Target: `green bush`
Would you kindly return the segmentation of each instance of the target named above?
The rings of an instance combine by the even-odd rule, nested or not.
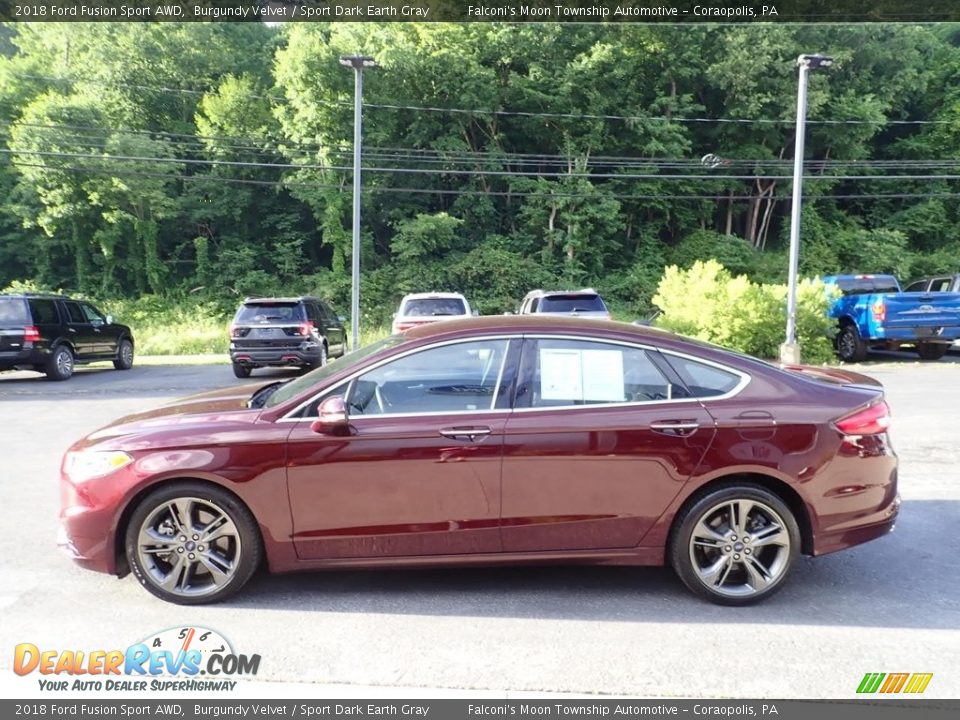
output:
[[[712,261],[696,261],[688,271],[668,266],[652,301],[664,312],[656,323],[660,327],[763,358],[773,359],[779,356],[779,346],[783,342],[786,317],[786,286],[777,284],[759,284],[742,275],[734,276],[718,262]],[[834,357],[831,339],[834,323],[826,316],[830,300],[820,280],[804,280],[798,285],[797,334],[805,363],[821,363],[829,361]]]

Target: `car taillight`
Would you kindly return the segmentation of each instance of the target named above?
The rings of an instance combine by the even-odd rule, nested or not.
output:
[[[23,338],[24,342],[39,342],[41,338],[38,328],[35,326],[24,326],[24,334]]]
[[[880,323],[884,322],[886,318],[886,306],[884,300],[876,300],[871,307],[872,316],[874,321]]]
[[[307,321],[309,322],[300,323],[298,333],[303,336],[309,336],[313,331],[315,327],[313,321]]]
[[[231,338],[235,338],[240,337],[239,329],[237,325],[231,325],[229,330]]]
[[[890,423],[890,413],[889,406],[882,400],[863,409],[857,411],[836,421],[835,426],[845,435],[851,436],[874,435],[884,433],[888,430]]]

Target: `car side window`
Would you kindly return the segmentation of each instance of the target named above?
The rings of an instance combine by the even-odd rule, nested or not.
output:
[[[529,308],[528,312],[535,313],[539,304],[539,298],[533,298],[530,302]]]
[[[306,303],[304,304],[306,311],[307,319],[317,324],[321,323],[324,319],[322,309],[318,309],[318,306],[312,303]]]
[[[949,292],[951,284],[951,278],[939,278],[934,280],[930,288],[931,292]]]
[[[905,288],[904,292],[921,292],[925,291],[927,283],[926,279],[911,284]]]
[[[348,411],[351,416],[373,416],[389,414],[474,412],[493,409],[509,343],[505,340],[482,340],[434,347],[402,357],[379,367],[355,379],[351,384],[348,394]]]
[[[568,339],[542,339],[529,343],[529,354],[525,348],[527,375],[518,390],[518,403],[533,408],[559,407],[656,401],[672,399],[674,389],[643,349],[591,341]]]
[[[51,300],[37,299],[31,299],[29,302],[34,325],[54,325],[59,323],[59,316],[55,302]]]
[[[741,376],[730,371],[682,357],[667,355],[666,359],[679,375],[686,385],[691,397],[705,398],[723,395],[733,390],[741,381]]]
[[[89,322],[85,314],[78,303],[70,301],[62,303],[65,309],[70,323],[88,324]]]
[[[81,307],[87,322],[89,322],[95,325],[101,325],[106,324],[105,316],[100,313],[96,308],[86,303],[81,303]]]

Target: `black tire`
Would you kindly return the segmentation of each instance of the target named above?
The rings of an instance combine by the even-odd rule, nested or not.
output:
[[[946,353],[950,346],[944,343],[920,343],[916,345],[916,350],[921,360],[934,361],[941,359]]]
[[[127,525],[124,543],[126,558],[133,574],[144,588],[165,601],[182,605],[198,605],[222,601],[239,591],[251,578],[261,563],[263,556],[263,548],[258,526],[250,511],[230,493],[218,487],[202,483],[185,481],[165,486],[151,493],[138,503]],[[216,538],[213,543],[225,541],[235,549],[235,555],[231,561],[229,578],[220,585],[212,582],[213,574],[208,569],[211,555],[219,560],[228,553],[212,555],[211,551],[220,549],[211,544],[207,549],[206,561],[196,560],[192,564],[185,559],[189,553],[183,551],[178,557],[173,550],[166,556],[159,553],[140,554],[137,541],[145,524],[164,514],[174,501],[193,502],[194,515],[188,522],[188,542],[194,543],[192,550],[199,556],[198,549],[205,547],[194,542],[197,537],[203,543],[203,524],[206,518],[216,516],[208,510],[214,508],[228,518],[236,531],[235,536]],[[178,558],[192,566],[192,571],[177,575],[183,580],[175,579],[175,584],[184,586],[171,591],[159,586],[164,569],[168,569],[167,578],[175,572],[167,557]],[[177,530],[171,525],[172,534],[168,544],[172,547],[184,548],[178,541]]]
[[[128,370],[132,368],[134,360],[134,347],[132,342],[128,338],[123,338],[118,345],[117,356],[112,362],[116,370]]]
[[[314,362],[301,366],[301,367],[304,372],[308,372],[326,365],[328,361],[328,352],[326,343],[321,343],[321,353],[319,358]]]
[[[848,323],[841,327],[837,337],[837,353],[841,360],[848,362],[861,362],[866,359],[868,349],[866,344],[860,337],[856,326]]]
[[[232,367],[234,375],[238,378],[249,378],[253,369],[249,366],[244,365],[237,363],[232,363]]]
[[[732,482],[716,486],[686,507],[674,521],[668,549],[669,562],[684,584],[696,594],[717,604],[737,606],[751,604],[767,598],[783,586],[800,551],[801,541],[799,527],[791,510],[780,498],[761,486],[746,482]],[[729,518],[733,506],[739,512],[746,507],[746,518],[742,526],[748,534],[737,535],[736,525],[722,522],[725,509]],[[709,580],[715,575],[719,577],[719,583]]]
[[[73,375],[75,367],[75,360],[71,349],[66,345],[58,345],[52,352],[45,363],[43,371],[49,380],[58,381],[63,381],[68,379]]]

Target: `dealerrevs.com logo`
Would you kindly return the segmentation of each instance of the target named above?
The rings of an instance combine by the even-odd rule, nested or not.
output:
[[[43,649],[32,643],[22,643],[15,646],[13,669],[20,677],[39,673],[38,683],[42,691],[139,691],[154,690],[177,691],[232,691],[238,683],[232,678],[256,675],[262,656],[236,653],[228,640],[219,633],[208,628],[192,626],[167,629],[150,635],[124,649],[103,650]]]

